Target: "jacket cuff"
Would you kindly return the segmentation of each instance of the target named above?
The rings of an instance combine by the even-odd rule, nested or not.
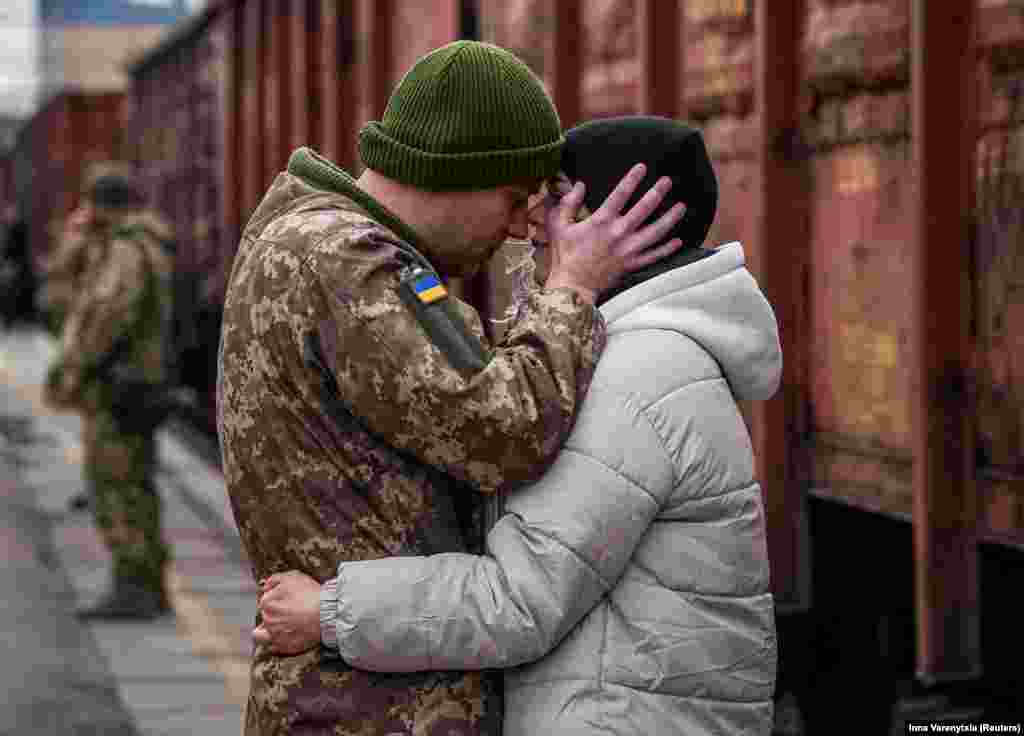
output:
[[[331,649],[337,649],[337,640],[336,625],[338,604],[337,595],[338,578],[336,577],[322,584],[320,596],[320,618],[321,640],[324,646]]]

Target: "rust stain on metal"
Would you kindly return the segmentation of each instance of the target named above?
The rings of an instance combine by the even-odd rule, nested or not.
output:
[[[755,66],[754,46],[746,19],[727,27],[693,23],[695,27],[685,50],[685,96],[688,108],[699,117],[717,117],[725,113],[736,115],[745,114],[752,109]]]
[[[1024,475],[1024,357],[1024,268],[1024,215],[1020,201],[1024,193],[1024,129],[1000,125],[994,120],[978,140],[976,169],[978,196],[974,245],[974,328],[977,345],[974,368],[978,383],[977,422],[979,459],[985,471]],[[1024,84],[1006,84],[1005,119],[1016,120],[1024,109]]]
[[[748,0],[691,0],[685,3],[687,21],[695,23],[703,23],[713,20],[742,17],[746,16],[750,11]]]
[[[940,7],[926,0],[912,0],[913,115],[912,119],[913,173],[917,197],[914,210],[915,236],[911,250],[915,277],[911,283],[914,319],[912,404],[914,423],[914,513],[913,526],[917,628],[916,673],[925,684],[979,677],[981,665],[978,610],[977,489],[975,483],[974,431],[969,421],[969,382],[966,377],[971,340],[965,315],[970,308],[968,242],[974,197],[972,156],[976,148],[973,53],[975,10],[973,3]],[[949,116],[949,108],[967,111],[963,117]]]
[[[584,47],[582,33],[582,5],[580,0],[561,0],[556,5],[554,11],[554,31],[544,63],[545,69],[552,69],[550,77],[553,95],[563,126],[567,128],[582,122],[582,54],[564,53],[564,49],[574,49]]]
[[[845,323],[839,326],[839,335],[842,348],[842,358],[848,362],[868,366],[893,369],[897,366],[898,350],[898,339],[894,332],[879,329],[867,324]]]
[[[855,146],[813,156],[815,187],[813,197],[816,212],[812,238],[812,265],[808,272],[808,304],[811,326],[809,397],[814,417],[814,431],[861,437],[873,437],[884,446],[907,448],[910,442],[909,359],[906,342],[911,331],[909,290],[893,286],[910,281],[905,245],[912,232],[907,213],[887,213],[886,203],[892,195],[888,183],[894,181],[904,188],[910,186],[896,174],[905,167],[904,145],[892,144],[881,146]],[[841,193],[844,180],[847,189],[860,189],[860,197]],[[841,475],[828,480],[843,483]]]
[[[776,131],[798,127],[801,112],[798,49],[803,9],[803,2],[775,5],[771,10],[759,2],[755,9],[754,57],[761,60],[754,77],[756,106],[759,110],[757,137],[758,145],[757,178],[758,183],[756,244],[751,253],[751,266],[776,311],[785,361],[782,388],[772,400],[754,405],[751,415],[757,470],[766,498],[769,548],[773,558],[773,590],[779,603],[800,608],[809,604],[809,580],[803,565],[802,502],[810,458],[797,449],[808,425],[801,394],[805,391],[803,371],[806,327],[801,291],[802,268],[809,260],[809,179],[801,166],[793,166],[774,148]]]
[[[640,38],[638,43],[641,62],[637,87],[636,106],[640,112],[680,118],[682,95],[681,82],[684,72],[685,56],[679,47],[679,36],[685,33],[685,27],[681,25],[679,0],[639,0],[639,15]]]
[[[880,180],[880,168],[878,160],[872,148],[864,146],[860,146],[844,151],[834,159],[835,170],[834,179],[837,191],[844,195],[853,195],[877,191]]]

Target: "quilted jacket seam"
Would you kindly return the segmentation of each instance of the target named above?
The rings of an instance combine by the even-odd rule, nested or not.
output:
[[[654,503],[656,507],[661,508],[663,505],[651,491],[638,482],[616,469],[612,467],[589,451],[576,447],[564,446],[562,452],[569,452],[585,458],[613,473],[616,477],[624,481],[641,492],[650,499]]]
[[[654,692],[616,681],[586,677],[565,676],[518,683],[509,689],[513,691],[530,687],[539,687],[564,682],[597,682],[599,689],[603,690],[614,687],[659,698],[666,698],[696,700],[704,702],[720,702],[755,705],[774,701],[771,697],[754,699],[740,699],[720,697],[712,697],[664,692]]]
[[[642,419],[651,430],[658,443],[665,461],[671,469],[673,477],[672,488],[676,489],[681,481],[678,475],[672,456],[669,452],[664,439],[654,426],[646,408],[640,405],[633,393],[622,391],[609,386],[592,386],[590,392],[597,390],[603,393],[613,395],[622,402],[622,406],[628,414],[633,414]],[[663,507],[663,503],[657,500],[653,493],[639,484],[631,480],[627,476],[617,473],[622,477],[641,488],[653,498],[659,508]],[[584,451],[576,450],[582,454],[591,455]],[[600,463],[608,467],[605,463],[595,458]]]

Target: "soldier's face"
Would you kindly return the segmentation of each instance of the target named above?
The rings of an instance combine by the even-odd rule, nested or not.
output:
[[[449,276],[470,277],[492,257],[496,250],[508,239],[525,240],[529,235],[528,217],[531,194],[537,191],[538,186],[528,183],[483,191],[452,193],[448,202],[449,210],[446,222],[438,227],[432,238],[437,243],[443,243],[448,262],[439,265]]]
[[[507,186],[494,190],[476,193],[471,211],[468,211],[466,221],[471,227],[470,235],[480,249],[487,254],[485,260],[507,239],[525,240],[528,236],[528,211],[532,190],[525,186]]]

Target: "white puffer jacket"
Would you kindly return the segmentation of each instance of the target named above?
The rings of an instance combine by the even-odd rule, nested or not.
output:
[[[488,557],[452,554],[343,563],[321,597],[324,637],[352,666],[379,671],[507,668],[504,736],[587,734],[652,736],[770,734],[777,651],[762,501],[749,436],[735,399],[768,399],[779,385],[782,361],[775,315],[745,266],[741,245],[732,242],[706,258],[664,274],[620,294],[603,306],[610,338],[570,439],[551,468],[537,483],[510,494],[506,514],[488,534]]]

